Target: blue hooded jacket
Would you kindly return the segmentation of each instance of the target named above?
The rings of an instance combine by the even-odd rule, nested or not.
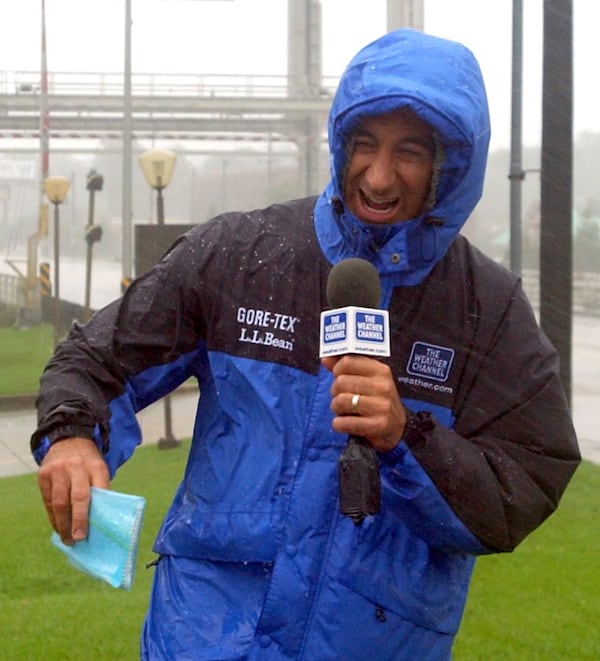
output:
[[[475,207],[482,193],[490,133],[489,115],[485,90],[478,64],[469,50],[459,44],[407,29],[389,33],[361,50],[352,60],[343,75],[333,102],[328,123],[331,181],[319,199],[316,209],[317,229],[323,251],[332,263],[348,257],[361,257],[373,262],[383,276],[389,276],[395,286],[419,284],[443,256]],[[348,156],[347,150],[352,134],[362,117],[383,114],[400,108],[409,108],[434,129],[437,148],[433,201],[418,218],[382,228],[365,225],[343,207],[343,178]]]
[[[477,63],[464,46],[409,30],[387,34],[357,54],[344,74],[332,106],[329,127],[332,179],[323,194],[244,213],[226,213],[182,235],[157,265],[132,283],[122,299],[97,312],[86,326],[75,325],[46,368],[38,397],[39,425],[31,440],[35,457],[40,462],[51,443],[72,435],[95,439],[113,475],[141,441],[135,413],[192,377],[198,381],[200,397],[185,474],[154,543],[159,558],[142,638],[143,659],[360,661],[447,660],[461,619],[475,556],[493,551],[510,551],[553,511],[580,457],[559,378],[557,354],[539,329],[518,280],[457,235],[481,195],[489,134],[485,93]],[[390,312],[391,369],[404,405],[419,414],[394,451],[379,455],[382,490],[382,510],[358,526],[338,511],[338,460],[348,438],[332,430],[331,375],[319,362],[319,316],[327,306],[326,285],[331,265],[347,257],[365,257],[377,267],[382,281],[382,305]],[[349,138],[361,117],[408,106],[434,128],[437,148],[433,198],[420,217],[383,228],[364,225],[344,208],[342,185]]]

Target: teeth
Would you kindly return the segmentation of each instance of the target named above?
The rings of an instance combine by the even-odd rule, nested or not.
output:
[[[390,210],[395,204],[397,200],[394,200],[379,202],[374,201],[363,193],[363,199],[366,206],[370,209],[377,212],[384,212]]]

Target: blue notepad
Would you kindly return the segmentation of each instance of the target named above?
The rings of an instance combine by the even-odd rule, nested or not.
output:
[[[135,572],[139,535],[142,525],[145,502],[143,497],[92,487],[89,517],[88,537],[70,546],[64,545],[55,531],[51,538],[52,543],[68,557],[70,563],[78,569],[117,588],[130,590]]]

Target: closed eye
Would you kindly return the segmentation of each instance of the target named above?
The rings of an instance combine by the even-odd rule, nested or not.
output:
[[[377,146],[375,141],[366,137],[357,136],[353,141],[352,146],[352,152],[357,153],[369,153],[376,150]]]
[[[433,157],[432,149],[427,145],[411,142],[400,145],[396,148],[395,152],[398,158],[402,160],[415,161],[420,161],[431,160]]]

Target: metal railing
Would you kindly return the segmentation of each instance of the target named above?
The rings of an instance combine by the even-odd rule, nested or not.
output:
[[[291,80],[285,75],[196,74],[177,74],[131,73],[131,92],[133,96],[158,96],[251,97],[278,98],[288,96]],[[48,95],[122,95],[124,88],[124,75],[120,73],[74,72],[48,72]],[[40,72],[32,71],[0,71],[0,94],[37,95],[41,92]],[[324,77],[317,95],[332,95],[337,85],[338,77]],[[303,89],[295,80],[295,89]],[[307,95],[311,90],[302,90],[303,96]]]
[[[573,275],[573,313],[594,316],[600,316],[600,272],[575,272]],[[524,269],[522,272],[522,278],[523,286],[534,309],[539,309],[540,302],[539,277],[539,271],[532,269]]]
[[[575,272],[573,283],[573,313],[592,316],[600,316],[600,272]],[[23,303],[23,294],[19,276],[10,274],[0,273],[0,303],[17,306]],[[523,286],[533,307],[539,310],[539,272],[535,270],[523,270],[522,276]]]

